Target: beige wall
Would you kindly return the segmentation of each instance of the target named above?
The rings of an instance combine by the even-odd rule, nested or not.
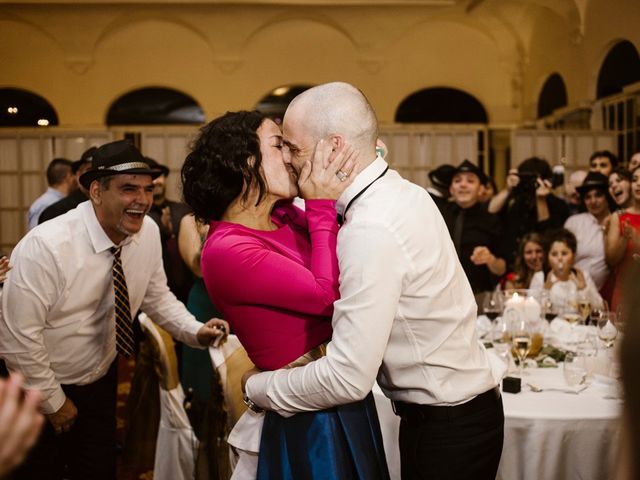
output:
[[[540,88],[549,74],[558,71],[567,83],[570,104],[593,100],[598,69],[613,41],[628,38],[640,51],[640,3],[636,0],[483,0],[467,13],[468,1],[375,1],[365,5],[337,1],[291,1],[291,5],[274,5],[269,1],[205,1],[184,3],[173,1],[136,3],[99,1],[58,3],[42,1],[0,4],[0,86],[19,87],[34,91],[48,99],[58,111],[61,125],[82,127],[102,125],[111,102],[124,93],[143,86],[168,86],[189,93],[203,106],[208,119],[229,109],[252,108],[261,97],[279,85],[322,82],[341,78],[356,84],[371,98],[382,122],[392,122],[399,102],[414,91],[431,86],[454,86],[474,95],[485,105],[492,126],[514,126],[534,117]]]

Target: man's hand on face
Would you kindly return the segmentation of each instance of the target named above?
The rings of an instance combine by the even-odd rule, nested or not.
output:
[[[48,414],[47,418],[54,428],[56,434],[68,432],[77,418],[78,412],[73,402],[68,398],[66,398],[64,403],[59,410],[52,414]]]
[[[229,325],[227,322],[221,319],[215,318],[211,319],[202,326],[197,333],[198,342],[203,346],[218,346],[226,341],[226,339],[230,330]]]
[[[334,149],[330,143],[321,139],[316,146],[312,159],[304,164],[298,178],[298,186],[303,199],[337,199],[352,182],[355,176],[354,171],[358,154],[354,148],[346,144],[340,149]]]

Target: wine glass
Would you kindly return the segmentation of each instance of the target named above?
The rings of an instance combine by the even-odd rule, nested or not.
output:
[[[581,356],[570,352],[566,354],[564,361],[563,370],[564,377],[568,385],[572,386],[579,385],[585,382],[587,374],[584,362],[584,358]]]
[[[516,355],[519,361],[520,378],[524,377],[524,366],[525,360],[531,348],[532,340],[532,335],[525,319],[520,318],[513,321],[511,339],[512,350]]]
[[[507,321],[504,319],[498,319],[494,322],[491,334],[492,336],[492,345],[498,355],[508,366],[510,362],[509,355],[510,355],[511,337],[511,333]]]
[[[609,312],[603,315],[598,321],[597,326],[598,336],[604,344],[606,348],[611,348],[614,343],[618,333],[616,326],[617,315],[613,312]]]
[[[598,321],[606,314],[608,313],[609,309],[607,301],[603,300],[602,306],[592,306],[590,314],[591,323],[596,326],[598,325]]]
[[[502,292],[492,291],[490,292],[486,292],[484,296],[482,308],[483,308],[483,314],[487,316],[493,322],[502,312],[504,307],[503,302],[503,297]]]
[[[576,295],[576,303],[578,312],[580,315],[580,320],[582,324],[586,324],[587,320],[589,317],[591,310],[591,304],[586,294],[582,292],[578,292]]]
[[[545,319],[549,322],[553,320],[558,316],[558,312],[556,307],[552,301],[549,291],[543,290],[540,294],[540,300],[543,314]]]
[[[567,296],[564,302],[562,316],[570,325],[570,341],[567,343],[575,343],[575,325],[581,320],[581,315],[578,309],[578,299],[577,294],[571,294]]]

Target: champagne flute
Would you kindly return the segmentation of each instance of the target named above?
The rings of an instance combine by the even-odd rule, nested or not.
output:
[[[532,338],[530,330],[527,324],[526,320],[520,318],[514,321],[512,332],[512,353],[514,351],[519,361],[520,378],[524,377],[524,362],[531,348]]]
[[[591,312],[591,305],[589,300],[584,293],[578,293],[576,299],[578,313],[580,314],[580,319],[582,324],[586,324],[588,318]]]
[[[565,299],[564,306],[562,316],[570,325],[570,343],[575,343],[575,326],[581,318],[581,314],[578,310],[578,301],[576,295],[570,295]]]

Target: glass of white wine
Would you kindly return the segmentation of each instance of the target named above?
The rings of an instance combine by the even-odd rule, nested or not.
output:
[[[568,343],[575,343],[575,325],[582,319],[581,314],[578,308],[578,299],[577,295],[569,295],[565,300],[563,307],[562,317],[570,324],[570,338]]]
[[[589,318],[591,311],[591,306],[590,302],[588,298],[584,293],[578,292],[576,296],[576,301],[578,313],[580,314],[580,318],[581,324],[586,324],[588,318]]]
[[[525,360],[531,348],[532,340],[532,334],[526,320],[522,319],[518,319],[513,322],[512,327],[511,343],[512,347],[512,353],[519,359],[519,369],[521,379],[524,375],[524,366]]]

